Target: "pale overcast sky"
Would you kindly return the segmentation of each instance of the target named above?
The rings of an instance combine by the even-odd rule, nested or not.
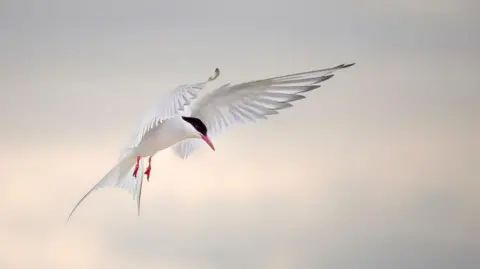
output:
[[[0,1],[0,120],[2,126],[0,150],[4,184],[0,191],[0,267],[7,269],[146,268],[197,269],[480,269],[480,152],[480,35],[478,30],[480,2],[464,0],[382,1],[378,0],[220,1],[24,1]],[[215,140],[216,153],[205,146],[185,161],[177,158],[168,150],[154,157],[151,180],[143,186],[141,217],[136,216],[136,204],[125,191],[110,189],[97,190],[78,210],[67,227],[64,221],[79,198],[115,164],[121,147],[150,105],[179,84],[203,81],[217,66],[223,73],[210,87],[348,63],[358,64],[341,72],[292,108],[262,123],[234,127]]]

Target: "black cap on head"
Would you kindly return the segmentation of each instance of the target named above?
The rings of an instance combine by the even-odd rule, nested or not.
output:
[[[203,122],[199,119],[194,117],[186,117],[182,116],[183,120],[184,120],[189,123],[199,132],[205,136],[207,136],[207,128]]]

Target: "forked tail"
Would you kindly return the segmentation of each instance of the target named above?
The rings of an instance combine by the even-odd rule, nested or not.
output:
[[[136,156],[127,155],[120,159],[118,163],[94,186],[85,194],[75,206],[71,212],[67,220],[67,223],[76,209],[90,193],[97,189],[108,187],[119,188],[126,189],[129,193],[133,195],[133,199],[137,201],[137,208],[138,216],[140,213],[140,202],[144,173],[144,169],[143,158],[139,162],[139,166],[136,179],[133,175],[133,171],[136,163]]]

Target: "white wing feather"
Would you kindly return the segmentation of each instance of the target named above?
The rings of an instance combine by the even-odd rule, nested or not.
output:
[[[298,94],[313,90],[321,86],[319,83],[327,80],[334,76],[333,72],[337,70],[349,67],[355,64],[343,64],[332,68],[310,71],[242,83],[234,85],[226,84],[215,90],[192,104],[192,116],[199,118],[204,122],[208,130],[208,136],[211,138],[217,136],[233,124],[255,122],[260,119],[266,119],[270,115],[278,114],[278,110],[284,109],[292,106],[292,102],[305,98],[305,96]],[[202,144],[202,141],[194,139],[189,139],[178,143],[172,147],[175,154],[182,158],[186,158],[196,149]]]
[[[132,177],[133,165],[135,164],[136,156],[130,156],[128,151],[138,145],[142,140],[145,134],[157,126],[163,121],[173,117],[177,114],[182,111],[190,104],[193,99],[197,98],[201,90],[205,88],[206,84],[219,76],[219,69],[217,68],[213,77],[210,77],[207,81],[200,83],[182,85],[178,87],[165,98],[156,105],[142,122],[140,127],[133,137],[128,145],[122,152],[118,162],[103,178],[86,193],[75,206],[68,217],[67,222],[80,204],[94,191],[103,188],[109,187],[125,189],[130,193],[137,202],[137,206],[138,214],[140,214],[140,205],[141,195],[144,173],[144,167],[143,160],[140,160],[138,173],[140,178]]]
[[[126,154],[129,150],[138,146],[147,133],[155,128],[165,120],[172,118],[180,112],[184,111],[185,108],[191,104],[192,100],[196,99],[207,84],[209,82],[214,80],[219,76],[220,72],[216,67],[214,76],[211,77],[206,81],[198,83],[180,85],[154,106],[141,123],[139,127],[127,145],[123,150],[120,158]]]

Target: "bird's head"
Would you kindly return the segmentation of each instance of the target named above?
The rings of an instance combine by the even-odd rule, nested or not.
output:
[[[211,148],[211,149],[215,151],[215,146],[214,148],[213,144],[207,134],[207,128],[205,124],[199,119],[194,117],[188,117],[182,116],[182,119],[188,123],[187,126],[188,130],[191,134],[193,138],[198,138],[204,140]]]

